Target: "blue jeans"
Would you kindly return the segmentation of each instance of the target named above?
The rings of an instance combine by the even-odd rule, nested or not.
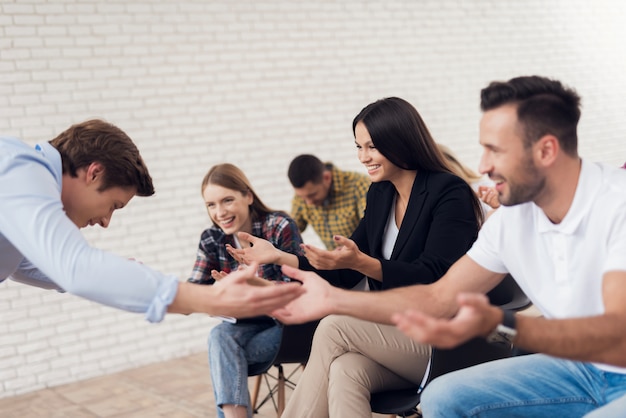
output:
[[[584,418],[623,418],[626,413],[626,395],[620,398],[616,399],[605,405],[584,416]]]
[[[282,327],[274,323],[239,323],[233,324],[224,322],[212,328],[208,340],[208,350],[209,364],[215,399],[217,407],[217,414],[219,418],[225,418],[221,406],[225,404],[240,405],[245,406],[248,411],[248,417],[252,417],[252,413],[248,388],[248,364],[264,363],[271,362],[279,348],[282,334]]]
[[[478,417],[484,418],[507,417],[581,417],[626,394],[626,375],[602,371],[591,364],[560,359],[540,354],[535,354],[490,362],[444,375],[436,379],[427,386],[421,398],[421,407],[425,418]]]

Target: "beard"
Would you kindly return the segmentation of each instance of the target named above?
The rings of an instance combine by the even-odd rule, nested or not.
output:
[[[532,201],[539,195],[544,188],[546,182],[545,178],[535,166],[531,158],[526,158],[524,162],[520,165],[521,180],[512,179],[506,180],[509,187],[509,192],[508,196],[501,195],[497,196],[501,204],[505,206],[512,206]]]

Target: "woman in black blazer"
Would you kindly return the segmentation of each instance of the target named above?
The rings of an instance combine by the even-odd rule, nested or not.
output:
[[[305,257],[280,252],[265,241],[251,237],[239,237],[252,243],[252,247],[231,252],[245,262],[287,264],[306,270],[313,270],[336,286],[351,288],[367,276],[370,291],[437,281],[451,265],[467,251],[475,239],[482,219],[482,212],[478,198],[467,183],[452,173],[416,109],[406,101],[392,97],[369,104],[353,120],[353,130],[359,159],[365,166],[373,182],[368,193],[365,215],[350,239],[336,235],[338,248],[329,251],[304,245]],[[381,325],[346,317],[331,315],[320,322],[315,335],[310,360],[283,416],[321,417],[369,416],[369,393],[419,385],[426,367],[430,352],[429,348],[413,342],[392,326]]]

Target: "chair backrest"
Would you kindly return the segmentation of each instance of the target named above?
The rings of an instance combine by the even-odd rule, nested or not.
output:
[[[501,307],[503,309],[513,310],[515,311],[523,309],[530,306],[531,302],[519,286],[513,277],[508,273],[499,284],[487,294],[491,304]]]
[[[509,357],[511,356],[512,346],[490,344],[483,338],[475,338],[452,349],[447,349],[433,348],[431,356],[431,365],[428,377],[424,386],[437,377],[450,372],[462,369],[486,362]]]
[[[254,376],[264,373],[274,365],[293,363],[306,363],[310,354],[313,336],[319,321],[319,320],[302,324],[290,325],[284,325],[279,349],[275,356],[271,361],[261,364],[251,364],[248,368],[248,376]]]
[[[307,361],[310,354],[313,336],[320,320],[318,320],[301,324],[284,326],[280,348],[273,363],[275,364],[288,363],[303,363]]]
[[[402,416],[415,413],[415,407],[420,401],[421,390],[432,380],[444,374],[482,363],[512,356],[512,347],[496,345],[488,343],[482,338],[475,338],[452,349],[432,348],[430,364],[421,388],[417,387],[405,389],[372,393],[370,403],[373,412],[384,414],[402,414]],[[507,275],[488,295],[491,303],[504,309],[517,310],[523,309],[530,305],[530,301],[511,276]]]
[[[426,384],[435,378],[443,374],[489,361],[512,356],[512,347],[491,344],[482,338],[475,338],[452,349],[446,349],[432,348],[431,365]],[[529,306],[531,302],[518,285],[511,275],[507,274],[501,282],[487,294],[491,303],[504,309],[515,310],[520,310]]]

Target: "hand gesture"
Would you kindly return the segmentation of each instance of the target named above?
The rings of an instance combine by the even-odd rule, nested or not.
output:
[[[259,265],[251,264],[248,268],[240,269],[225,276],[220,280],[219,285],[213,287],[216,293],[212,300],[219,315],[236,317],[237,318],[250,317],[264,314],[269,315],[274,311],[303,294],[304,290],[299,283],[282,283],[275,285],[255,276]]]
[[[329,270],[349,268],[357,270],[358,262],[359,257],[363,254],[359,249],[355,242],[348,238],[338,235],[333,237],[338,246],[333,250],[328,250],[317,248],[307,244],[302,244],[301,246],[310,264],[318,270]]]
[[[251,278],[247,278],[248,284],[258,286],[265,286],[273,284],[271,281],[262,278],[255,275]],[[219,284],[220,280],[227,276],[228,272],[213,270],[211,272],[211,277],[216,280],[215,285]],[[248,268],[248,266],[243,264],[239,264],[238,270]]]
[[[268,241],[245,232],[238,232],[237,237],[244,248],[235,248],[228,244],[226,244],[226,251],[239,263],[245,265],[252,263],[265,264],[275,264],[280,254],[280,250],[276,249],[273,244]]]
[[[458,295],[457,300],[460,308],[456,316],[451,319],[443,319],[432,317],[414,310],[409,310],[403,313],[397,313],[392,316],[392,322],[405,334],[419,343],[428,344],[443,348],[452,348],[477,336],[485,336],[499,324],[502,319],[502,314],[499,308],[490,305],[487,296],[480,294],[471,294],[467,293]]]
[[[303,294],[283,308],[273,311],[272,316],[287,324],[303,323],[324,317],[332,312],[332,305],[330,298],[333,293],[341,290],[332,286],[325,280],[313,272],[307,272],[285,265],[281,268],[285,275],[301,282],[302,286]]]
[[[496,209],[500,207],[500,203],[498,199],[498,194],[494,187],[487,186],[478,186],[478,195],[481,201],[482,201],[491,207],[491,208]]]
[[[216,282],[216,284],[223,278],[227,276],[228,273],[227,273],[223,271],[211,270],[211,276]]]

